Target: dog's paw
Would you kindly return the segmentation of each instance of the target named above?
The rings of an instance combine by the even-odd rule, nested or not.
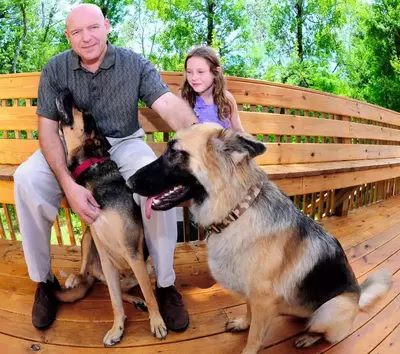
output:
[[[159,339],[163,339],[166,338],[167,334],[167,328],[161,316],[161,315],[158,314],[157,316],[153,316],[153,318],[150,318],[150,324],[151,330],[153,335]]]
[[[146,304],[144,300],[140,298],[138,298],[134,300],[133,305],[135,308],[139,310],[144,312],[148,312],[148,309]]]
[[[65,286],[67,289],[74,288],[81,284],[82,283],[82,279],[81,275],[77,275],[73,273],[71,273],[68,277],[65,283]]]
[[[124,326],[119,325],[117,326],[113,326],[107,333],[103,340],[104,346],[107,347],[112,346],[120,341],[123,334],[124,328]]]
[[[247,316],[243,316],[241,317],[235,318],[232,320],[227,322],[226,325],[226,330],[228,331],[235,332],[244,331],[248,329],[250,325],[247,319]]]
[[[319,334],[315,333],[307,333],[303,335],[295,340],[294,345],[297,348],[301,349],[310,347],[312,345],[321,339],[323,336]]]

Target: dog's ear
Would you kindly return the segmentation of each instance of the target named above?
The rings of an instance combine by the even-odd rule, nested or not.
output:
[[[218,148],[223,150],[225,154],[229,154],[229,156],[235,165],[239,163],[245,159],[249,160],[254,158],[259,155],[263,154],[266,150],[266,146],[263,142],[259,141],[251,135],[245,132],[223,131],[215,140],[215,146]]]
[[[58,112],[59,117],[63,125],[72,125],[73,123],[73,108],[74,102],[72,94],[68,89],[66,89],[59,94],[56,99],[56,104]]]

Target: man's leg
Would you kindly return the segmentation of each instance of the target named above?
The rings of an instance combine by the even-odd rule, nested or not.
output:
[[[168,328],[172,330],[183,330],[187,328],[189,321],[188,314],[180,295],[176,290],[174,286],[175,278],[175,273],[173,268],[174,252],[177,240],[177,230],[176,213],[175,209],[163,212],[157,211],[153,211],[150,219],[145,218],[145,204],[146,198],[134,194],[134,200],[140,205],[142,213],[146,243],[154,264],[157,277],[157,284],[156,291],[160,306],[160,311]],[[155,160],[156,156],[149,146],[140,138],[131,138],[117,142],[115,138],[111,143],[113,145],[110,151],[111,157],[117,164],[123,177],[127,180],[131,176],[139,169],[144,166]]]
[[[63,194],[57,181],[40,150],[37,150],[29,159],[19,166],[14,175],[14,192],[16,208],[22,237],[22,244],[30,278],[38,284],[32,312],[32,321],[36,328],[47,328],[55,319],[57,303],[53,295],[53,287],[59,287],[58,281],[53,275],[51,269],[50,238],[52,225],[56,217]]]

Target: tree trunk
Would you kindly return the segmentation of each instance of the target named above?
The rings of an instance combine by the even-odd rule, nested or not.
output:
[[[301,64],[303,61],[303,12],[302,14],[303,8],[303,0],[297,0],[295,7],[296,7],[296,15],[297,33],[296,31],[297,43],[298,57]]]
[[[25,1],[21,1],[20,6],[22,12],[23,22],[23,32],[18,42],[13,61],[12,70],[13,73],[16,73],[17,63],[18,58],[22,47],[22,44],[26,37],[27,33],[27,27],[26,10],[26,6]]]
[[[208,6],[207,11],[207,45],[210,46],[212,45],[212,39],[214,28],[214,22],[215,6],[215,1],[213,0],[208,0],[207,4]]]

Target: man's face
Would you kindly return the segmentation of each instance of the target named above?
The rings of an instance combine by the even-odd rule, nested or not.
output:
[[[70,13],[67,20],[67,27],[65,33],[75,53],[79,55],[84,63],[96,62],[106,50],[106,45],[107,35],[110,31],[109,21],[102,16],[102,14],[89,8],[81,8],[77,11]]]

